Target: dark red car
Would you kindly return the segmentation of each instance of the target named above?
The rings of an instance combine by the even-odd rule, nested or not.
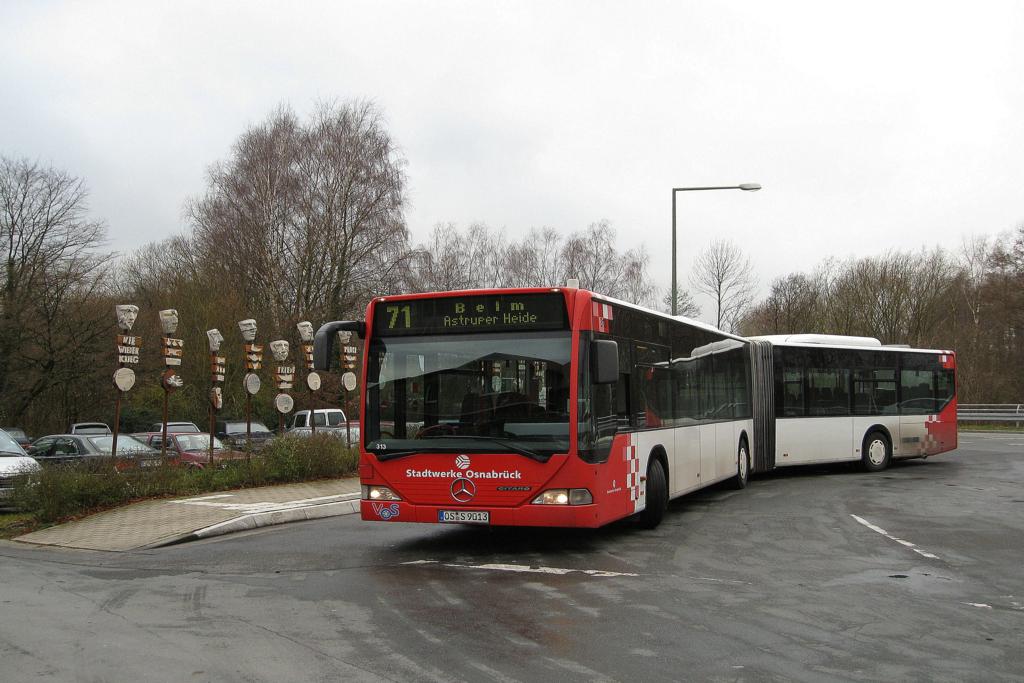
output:
[[[167,456],[172,463],[193,467],[202,468],[210,464],[209,433],[168,433]],[[247,455],[243,452],[229,449],[218,439],[214,437],[213,442],[213,464],[223,465],[232,460],[244,460]],[[161,449],[162,433],[146,433],[133,435],[155,449]]]

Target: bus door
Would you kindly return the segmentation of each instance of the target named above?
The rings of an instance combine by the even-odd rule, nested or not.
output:
[[[673,472],[671,479],[670,495],[676,495],[695,488],[699,485],[701,446],[702,389],[698,358],[685,357],[672,360],[671,366],[675,393],[673,406],[674,424],[674,451],[671,457],[671,465]]]

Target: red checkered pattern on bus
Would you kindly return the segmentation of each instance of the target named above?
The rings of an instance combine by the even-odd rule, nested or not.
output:
[[[611,333],[611,322],[613,318],[613,311],[611,305],[594,301],[592,303],[592,326],[595,331],[607,333]]]
[[[626,484],[629,491],[630,499],[633,503],[641,497],[643,492],[639,476],[640,464],[636,445],[630,445],[626,447],[624,452],[627,463],[627,475]]]
[[[938,425],[941,421],[939,415],[928,415],[925,422],[926,433],[925,437],[918,443],[918,453],[922,455],[926,455],[939,452],[940,444],[931,427],[933,425]]]

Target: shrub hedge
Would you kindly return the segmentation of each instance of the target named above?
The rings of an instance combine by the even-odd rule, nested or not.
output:
[[[88,462],[48,467],[18,482],[13,493],[13,504],[41,523],[51,523],[139,500],[170,496],[185,496],[224,490],[350,476],[357,471],[358,451],[347,447],[338,439],[328,435],[276,438],[250,459],[226,462],[225,466],[199,469],[172,465],[116,471],[112,459],[92,459]]]

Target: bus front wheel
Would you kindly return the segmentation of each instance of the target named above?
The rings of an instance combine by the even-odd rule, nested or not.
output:
[[[652,529],[658,526],[662,520],[667,509],[668,497],[667,479],[663,465],[659,459],[652,457],[648,466],[645,488],[646,508],[640,513],[639,520],[641,528]]]
[[[878,431],[872,431],[865,437],[862,450],[862,465],[865,470],[869,472],[875,472],[883,470],[890,464],[891,458],[891,449],[888,440],[882,432]]]
[[[750,463],[749,449],[745,438],[740,440],[737,455],[737,471],[733,478],[728,481],[732,489],[745,489],[749,481]]]

